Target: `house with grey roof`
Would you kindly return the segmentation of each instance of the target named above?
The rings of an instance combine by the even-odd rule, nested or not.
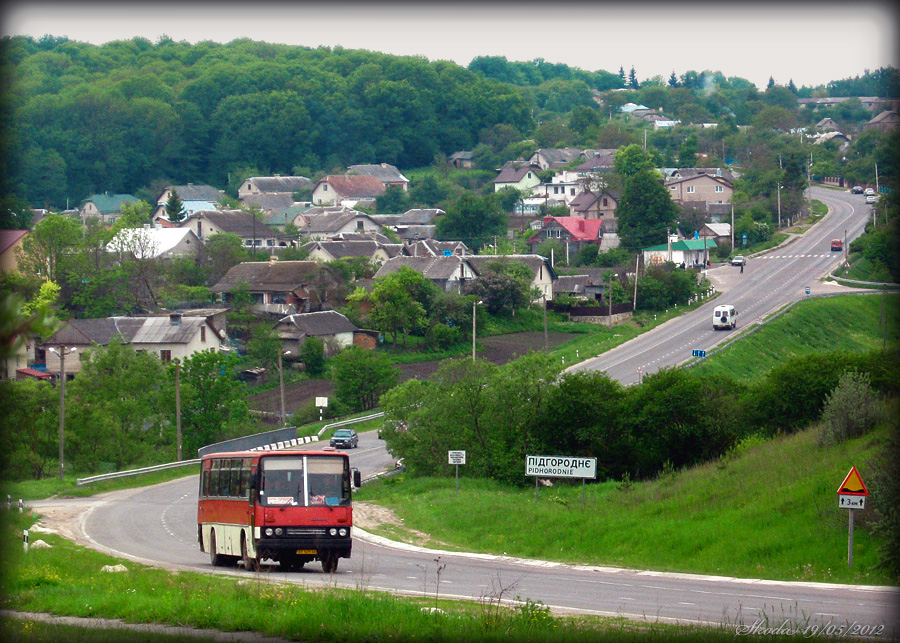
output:
[[[300,247],[309,251],[308,259],[315,261],[324,262],[347,258],[360,257],[367,259],[379,265],[388,260],[390,256],[380,243],[373,240],[355,240],[349,241],[326,240],[322,241],[312,241]]]
[[[461,169],[466,169],[473,168],[475,164],[473,151],[464,150],[455,152],[448,157],[448,161],[455,167]]]
[[[176,312],[164,317],[147,316],[137,317],[125,317],[121,316],[91,319],[72,319],[40,346],[46,360],[46,371],[59,378],[60,368],[60,357],[48,348],[62,346],[75,349],[75,353],[67,357],[65,369],[67,376],[81,372],[84,351],[97,346],[106,346],[116,337],[136,350],[156,354],[164,363],[176,359],[183,360],[200,351],[221,350],[225,334],[215,328],[209,319],[203,316],[189,317]]]
[[[533,164],[539,166],[541,170],[554,169],[559,169],[573,161],[583,157],[583,151],[575,148],[553,148],[543,149],[537,150],[529,160]]]
[[[359,330],[347,317],[336,311],[330,310],[307,313],[294,314],[283,317],[274,326],[275,333],[281,341],[283,350],[290,351],[295,355],[299,355],[303,345],[308,337],[315,337],[323,341],[327,357],[333,355],[344,348],[354,345],[354,338]]]
[[[136,203],[140,200],[129,194],[111,194],[105,192],[102,194],[94,194],[87,198],[78,211],[83,223],[89,218],[97,218],[102,224],[113,224],[121,215],[121,209],[124,204]]]
[[[401,188],[404,191],[408,191],[409,179],[402,174],[395,166],[385,163],[379,164],[361,164],[348,166],[348,172],[352,175],[364,175],[373,177],[380,181],[385,187],[394,186]]]
[[[472,254],[469,248],[461,241],[437,241],[432,238],[424,238],[405,242],[405,254],[412,256],[446,256],[450,255],[459,256],[466,256]]]
[[[293,201],[293,194],[310,188],[313,184],[310,178],[299,176],[283,176],[277,174],[273,176],[261,177],[249,177],[238,187],[238,198],[243,201],[247,196],[257,196],[267,194],[273,194],[290,195]]]
[[[885,110],[867,122],[862,125],[863,129],[875,129],[885,133],[894,131],[900,127],[900,114],[896,111],[891,111]]]
[[[451,256],[398,256],[390,259],[381,266],[374,276],[375,279],[392,274],[404,266],[411,268],[421,273],[443,290],[449,292],[461,293],[467,283],[476,278],[478,274],[477,270],[469,262],[472,256],[462,257],[455,255]]]
[[[198,212],[187,218],[178,225],[182,228],[190,228],[203,243],[213,235],[223,233],[232,233],[241,238],[243,245],[247,247],[262,249],[289,245],[290,241],[265,224],[250,213],[239,210],[228,210],[224,211],[204,211]]]
[[[277,212],[283,211],[295,204],[292,193],[266,193],[264,194],[249,194],[242,198],[241,202],[248,206],[253,206],[257,207],[265,214],[271,214]]]
[[[537,172],[541,170],[540,166],[534,164],[528,161],[509,161],[500,170],[498,175],[493,182],[495,192],[505,188],[512,188],[526,191],[541,183],[540,179]]]
[[[466,258],[480,275],[484,270],[486,264],[497,261],[506,262],[520,262],[528,267],[532,275],[531,287],[539,291],[535,301],[539,301],[544,297],[552,301],[553,290],[552,285],[557,278],[557,274],[548,258],[534,254],[515,254],[511,255],[485,255],[467,256]]]
[[[299,229],[301,237],[312,240],[322,240],[341,233],[367,233],[372,234],[380,232],[381,228],[369,215],[355,210],[341,210],[343,211],[328,212],[312,216],[308,213],[304,214],[306,221],[304,226]]]
[[[184,185],[177,185],[167,186],[163,191],[157,200],[157,205],[165,204],[168,200],[172,191],[176,191],[179,197],[183,201],[206,201],[218,204],[225,195],[224,191],[210,185],[202,184],[196,185],[192,183]]]
[[[243,262],[232,267],[210,290],[220,294],[223,304],[231,301],[234,291],[245,287],[254,301],[252,308],[257,313],[283,316],[320,309],[328,301],[330,288],[336,288],[339,282],[330,269],[315,261],[270,261],[266,262]]]

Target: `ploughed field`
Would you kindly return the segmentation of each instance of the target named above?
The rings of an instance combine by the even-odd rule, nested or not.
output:
[[[478,357],[501,365],[531,351],[541,351],[544,346],[544,332],[520,332],[482,338],[478,338]],[[285,405],[287,409],[293,410],[314,402],[316,397],[326,396],[330,397],[333,393],[333,382],[328,379],[311,379],[285,384]],[[251,409],[276,413],[280,411],[280,396],[278,387],[264,392],[249,396],[248,403]],[[401,371],[400,381],[426,378],[437,370],[442,360],[430,361],[398,365]],[[548,344],[552,348],[576,336],[575,334],[549,332],[548,337]]]

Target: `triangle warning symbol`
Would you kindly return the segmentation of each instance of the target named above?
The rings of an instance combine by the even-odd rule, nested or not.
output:
[[[836,493],[840,494],[867,496],[868,492],[862,480],[860,475],[855,466],[853,466]]]

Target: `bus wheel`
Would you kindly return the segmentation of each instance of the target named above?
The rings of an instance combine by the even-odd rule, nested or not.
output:
[[[208,546],[209,547],[210,561],[213,566],[220,566],[224,564],[224,557],[217,552],[216,538],[214,529],[210,531],[210,540]]]
[[[259,571],[259,559],[254,557],[250,557],[247,545],[246,536],[242,533],[241,542],[241,551],[244,568],[250,571]]]
[[[328,573],[333,573],[337,570],[338,564],[338,560],[336,556],[333,555],[329,555],[322,559],[322,566],[323,572]]]

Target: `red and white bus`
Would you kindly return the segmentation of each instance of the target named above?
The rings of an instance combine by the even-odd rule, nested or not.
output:
[[[277,560],[284,569],[300,569],[308,562],[319,559],[326,574],[336,571],[339,558],[349,558],[351,554],[352,507],[351,502],[352,484],[360,485],[359,470],[351,471],[348,454],[335,451],[294,451],[236,452],[210,454],[202,457],[198,508],[198,540],[202,551],[209,553],[212,566],[234,564],[241,559],[247,570],[256,570],[263,559]]]

